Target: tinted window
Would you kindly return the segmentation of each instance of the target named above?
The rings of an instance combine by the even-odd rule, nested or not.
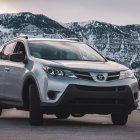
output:
[[[35,57],[42,59],[55,60],[69,60],[86,61],[105,61],[105,59],[98,53],[93,49],[87,45],[82,43],[76,42],[57,41],[56,41],[30,41],[29,44],[29,49],[32,56]]]
[[[23,43],[21,42],[17,42],[16,46],[14,50],[14,53],[22,53],[25,57],[26,54],[25,47]]]

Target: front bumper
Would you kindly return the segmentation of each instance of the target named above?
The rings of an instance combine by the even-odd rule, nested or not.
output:
[[[60,98],[56,103],[41,103],[41,105],[48,113],[65,112],[74,113],[91,114],[95,113],[100,114],[108,114],[120,112],[124,111],[128,113],[131,113],[131,111],[137,108],[137,104],[135,100],[136,100],[135,94],[137,94],[137,92],[133,94],[131,88],[128,86],[116,86],[108,87],[88,86],[84,85],[70,84],[66,89]]]

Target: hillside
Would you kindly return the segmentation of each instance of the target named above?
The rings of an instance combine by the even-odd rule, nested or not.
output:
[[[30,13],[19,13],[15,14],[1,14],[0,17],[0,44],[1,44],[10,39],[21,34],[27,34],[31,36],[40,37],[57,38],[61,38],[76,37],[100,51],[100,52],[106,56],[113,57],[120,63],[124,64],[129,67],[133,68],[135,71],[140,72],[140,25],[132,25],[120,26],[102,22],[95,21],[77,22],[71,23],[61,24],[43,15],[37,15]],[[137,73],[138,77],[140,74]]]

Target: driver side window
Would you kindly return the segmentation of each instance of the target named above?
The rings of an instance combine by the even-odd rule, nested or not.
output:
[[[25,47],[23,43],[21,42],[17,42],[17,44],[14,50],[14,53],[22,53],[24,55],[24,59],[26,55]]]

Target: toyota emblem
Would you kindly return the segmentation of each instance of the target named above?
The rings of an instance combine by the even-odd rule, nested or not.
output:
[[[104,75],[102,74],[98,74],[97,76],[97,80],[102,81],[106,80],[105,79]]]

